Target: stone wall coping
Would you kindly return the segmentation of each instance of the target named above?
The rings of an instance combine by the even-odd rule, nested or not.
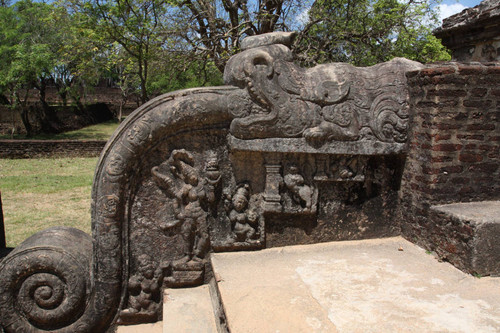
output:
[[[406,144],[400,143],[388,143],[376,141],[343,141],[331,142],[317,148],[307,144],[305,138],[274,138],[264,139],[244,140],[229,136],[229,146],[232,151],[255,151],[273,153],[296,153],[319,154],[357,155],[384,155],[403,154],[406,150]]]
[[[420,73],[426,75],[436,75],[453,74],[465,69],[475,69],[475,71],[465,74],[476,74],[480,75],[487,74],[491,71],[497,72],[500,66],[500,62],[478,62],[474,61],[468,62],[448,61],[446,62],[438,62],[434,63],[426,64],[424,68],[407,72],[406,75],[408,77],[412,77]]]
[[[0,140],[0,158],[32,158],[37,157],[68,156],[88,157],[99,156],[107,141],[105,140]]]
[[[431,207],[432,210],[450,215],[461,220],[466,220],[471,222],[471,224],[476,225],[491,223],[500,224],[500,201],[481,201],[477,202],[470,202],[456,203],[441,205],[436,205]]]
[[[0,139],[0,144],[5,143],[104,143],[108,141],[106,140],[97,140],[65,139],[59,139],[55,140],[51,139],[44,140],[38,139]]]

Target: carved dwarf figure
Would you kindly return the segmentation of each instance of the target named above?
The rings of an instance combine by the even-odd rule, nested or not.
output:
[[[128,283],[129,299],[129,308],[124,312],[133,313],[138,313],[155,314],[158,307],[160,295],[160,290],[163,277],[163,273],[161,268],[156,268],[155,263],[149,255],[143,254],[138,257],[138,272],[130,278]]]
[[[233,240],[237,242],[254,242],[259,237],[257,230],[258,220],[258,216],[256,212],[249,208],[250,192],[250,188],[248,184],[245,184],[238,187],[232,198],[228,198],[229,208],[229,220],[230,220],[233,232]]]
[[[191,262],[201,262],[208,249],[209,245],[207,220],[208,212],[208,206],[215,201],[215,196],[214,191],[216,186],[220,179],[213,162],[209,163],[211,177],[206,179],[202,177],[200,173],[194,166],[194,159],[192,155],[184,150],[174,150],[171,155],[167,163],[170,167],[170,175],[161,172],[159,166],[152,168],[152,174],[160,187],[166,191],[168,195],[174,198],[174,202],[175,220],[166,223],[166,228],[171,228],[181,224],[181,234],[183,241],[183,250],[184,256],[173,263],[174,266],[178,265],[187,264]]]
[[[291,192],[293,200],[300,205],[306,210],[311,210],[313,202],[314,194],[313,189],[309,186],[305,184],[303,176],[299,174],[297,166],[291,166],[288,173],[284,176],[284,182],[287,189]]]

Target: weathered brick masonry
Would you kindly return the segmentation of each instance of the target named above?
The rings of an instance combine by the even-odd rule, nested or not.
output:
[[[90,157],[99,156],[107,141],[89,140],[85,141],[75,140],[0,140],[0,158],[30,158],[37,157],[60,156],[68,157],[69,156]]]
[[[412,114],[409,144],[409,152],[405,166],[400,194],[401,208],[401,225],[404,236],[428,249],[436,251],[440,257],[453,263],[462,269],[471,271],[470,261],[472,242],[475,232],[473,224],[466,221],[449,218],[431,209],[432,205],[463,202],[500,199],[500,63],[474,63],[466,64],[452,62],[428,67],[423,70],[407,73]]]

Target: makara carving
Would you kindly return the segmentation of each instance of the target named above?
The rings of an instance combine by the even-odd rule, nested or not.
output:
[[[400,169],[409,120],[405,72],[420,67],[417,63],[401,59],[367,68],[358,68],[345,64],[332,64],[303,69],[293,63],[293,55],[287,46],[294,34],[278,33],[253,37],[246,42],[244,50],[229,60],[224,76],[228,86],[185,90],[161,96],[144,105],[127,118],[110,140],[98,163],[92,193],[92,241],[86,234],[69,229],[53,229],[30,238],[0,263],[0,326],[7,332],[49,331],[54,332],[104,332],[117,323],[127,324],[159,320],[163,289],[204,283],[210,276],[207,272],[210,251],[259,249],[268,246],[340,239],[350,239],[391,234],[391,186]]]
[[[245,51],[231,58],[226,68],[224,75],[226,82],[246,89],[256,104],[244,112],[239,109],[237,117],[231,124],[231,133],[235,136],[243,139],[303,137],[312,145],[318,146],[331,141],[377,140],[385,142],[405,142],[408,123],[408,107],[404,73],[408,70],[419,68],[419,64],[403,59],[395,59],[390,62],[367,68],[358,68],[342,63],[319,66],[309,69],[300,68],[292,62],[293,56],[285,45],[280,44],[258,47]]]

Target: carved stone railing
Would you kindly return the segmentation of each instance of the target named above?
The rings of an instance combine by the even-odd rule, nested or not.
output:
[[[392,202],[384,193],[390,192],[392,177],[396,177],[404,154],[409,115],[405,71],[420,68],[420,64],[401,59],[367,68],[358,68],[345,64],[333,64],[304,69],[294,64],[292,54],[288,47],[293,35],[285,32],[249,38],[243,44],[245,50],[229,60],[225,73],[226,87],[191,89],[160,96],[135,111],[119,128],[107,144],[96,169],[92,194],[92,243],[86,234],[63,228],[51,229],[30,238],[0,263],[0,323],[7,332],[49,331],[66,332],[102,332],[117,323],[125,324],[156,321],[161,315],[161,288],[203,284],[207,280],[208,254],[212,251],[258,249],[270,245],[295,242],[286,237],[279,240],[274,231],[297,228],[304,231],[305,242],[380,236],[392,232],[391,220],[386,213],[373,217],[366,217],[374,206],[382,212]],[[343,209],[345,202],[361,207],[358,214]],[[352,223],[342,230],[340,215]],[[265,236],[272,231],[272,239]]]

